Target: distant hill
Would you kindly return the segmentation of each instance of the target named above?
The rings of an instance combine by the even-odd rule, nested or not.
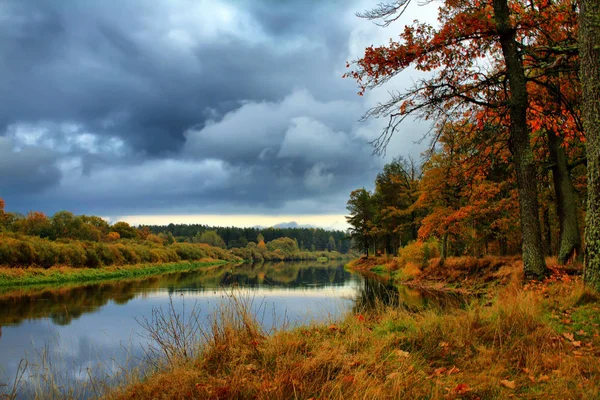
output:
[[[275,225],[271,227],[277,229],[296,228],[316,228],[316,226],[315,225],[305,224],[300,225],[295,221],[292,221],[288,222],[284,222]]]

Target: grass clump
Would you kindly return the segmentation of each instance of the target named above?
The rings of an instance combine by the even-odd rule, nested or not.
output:
[[[463,308],[442,309],[436,308],[415,312],[408,308],[379,304],[368,310],[356,310],[340,322],[268,332],[254,319],[248,302],[234,299],[228,308],[213,319],[210,330],[200,335],[198,352],[192,357],[179,357],[164,364],[145,379],[109,393],[108,399],[181,398],[250,398],[273,399],[306,398],[422,398],[435,399],[458,398],[486,399],[525,398],[598,398],[600,394],[600,342],[598,338],[597,315],[591,312],[600,305],[595,297],[578,294],[580,284],[576,282],[558,282],[548,285],[544,292],[514,283],[493,291],[487,296],[475,299]],[[576,330],[578,321],[588,323],[585,339],[563,335],[549,319],[548,313],[569,311]]]

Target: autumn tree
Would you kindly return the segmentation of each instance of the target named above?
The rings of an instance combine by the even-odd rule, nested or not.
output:
[[[580,0],[580,31],[579,44],[581,64],[580,74],[582,86],[582,115],[587,142],[588,188],[585,240],[586,244],[585,257],[585,267],[584,278],[586,283],[600,290],[600,2],[596,0]]]
[[[54,238],[75,238],[78,227],[78,222],[75,217],[73,213],[66,211],[61,211],[56,213],[52,216],[51,221],[52,229]]]
[[[1,197],[0,199],[0,229],[5,229],[8,218],[8,216],[6,212],[5,211],[5,203],[3,199]]]
[[[525,273],[527,277],[541,277],[546,271],[538,215],[538,201],[536,183],[536,166],[530,142],[530,129],[527,119],[529,103],[527,85],[558,66],[560,62],[547,62],[546,55],[572,52],[572,46],[562,48],[538,44],[535,39],[544,34],[544,26],[556,27],[555,21],[563,21],[561,15],[572,8],[571,2],[564,0],[552,2],[545,0],[520,1],[494,0],[445,0],[439,9],[439,28],[417,22],[404,28],[399,41],[391,41],[389,46],[370,47],[366,49],[364,57],[353,63],[353,69],[346,75],[355,78],[361,87],[361,93],[384,84],[410,66],[429,73],[429,77],[418,81],[415,86],[403,92],[393,94],[390,100],[371,109],[364,117],[389,117],[388,125],[380,137],[373,142],[377,150],[382,151],[401,122],[410,115],[428,119],[443,119],[453,115],[468,115],[473,105],[508,117],[508,141],[518,185],[523,245],[522,250]],[[386,27],[399,19],[408,4],[407,0],[380,5],[373,10],[359,16],[383,22]],[[537,74],[532,74],[529,60],[536,63]]]
[[[299,251],[298,245],[296,241],[290,238],[285,237],[281,238],[275,239],[267,243],[266,246],[269,251],[273,251],[280,250],[287,255],[291,255]]]
[[[18,221],[17,229],[26,235],[37,236],[46,238],[52,236],[52,225],[50,220],[44,213],[40,212],[35,212],[33,211],[28,213],[27,217],[23,219]]]
[[[83,224],[93,227],[97,229],[105,236],[110,230],[110,226],[108,222],[100,217],[96,216],[81,215],[77,217],[79,218]]]
[[[265,240],[263,234],[259,232],[257,236],[257,244],[259,248],[266,248]]]
[[[122,221],[119,221],[114,224],[110,227],[111,231],[116,232],[119,234],[120,238],[127,239],[133,239],[137,237],[137,229],[131,226],[126,222]]]
[[[578,78],[577,35],[578,28],[577,17],[577,9],[572,2],[558,0],[550,7],[555,9],[554,17],[545,19],[538,29],[543,33],[531,38],[530,48],[538,51],[527,50],[524,62],[528,77],[529,104],[528,115],[528,122],[535,137],[545,138],[554,190],[554,197],[559,225],[559,240],[558,257],[559,263],[563,264],[574,255],[582,256],[581,246],[582,242],[579,227],[577,197],[571,176],[571,171],[583,158],[578,155],[583,141],[583,128],[579,112],[581,95],[581,89]],[[570,164],[569,157],[577,154],[578,159]]]
[[[418,221],[418,213],[414,206],[418,196],[418,182],[419,174],[418,169],[413,160],[406,160],[401,157],[397,157],[383,167],[383,171],[377,175],[375,182],[375,192],[373,196],[373,200],[376,208],[375,223],[377,229],[376,233],[382,240],[386,252],[392,254],[404,243],[417,239]]]
[[[105,235],[104,240],[108,242],[112,242],[117,240],[121,237],[119,233],[114,231],[111,231]]]
[[[372,193],[363,188],[355,190],[350,194],[350,198],[347,203],[347,209],[350,215],[345,218],[350,226],[349,231],[356,248],[364,253],[368,258],[369,254],[369,248],[373,243],[374,236],[373,229],[375,225],[374,222],[375,211]]]
[[[208,230],[197,234],[194,238],[194,242],[198,243],[202,243],[217,247],[225,248],[226,244],[216,231],[212,230]]]

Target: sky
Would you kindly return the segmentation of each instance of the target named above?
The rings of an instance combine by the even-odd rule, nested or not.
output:
[[[435,19],[435,8],[412,5],[401,21],[385,29],[354,15],[377,5],[376,1],[354,0],[3,0],[0,4],[0,195],[5,200],[7,211],[53,213],[62,210],[136,223],[206,223],[211,225],[268,226],[287,221],[333,228],[345,228],[346,202],[351,191],[361,187],[372,188],[375,176],[394,155],[418,157],[425,145],[416,143],[429,130],[426,123],[408,120],[393,139],[384,158],[374,156],[368,142],[380,134],[385,120],[358,121],[367,109],[388,98],[390,90],[403,90],[419,77],[408,70],[384,87],[359,98],[355,81],[341,78],[347,61],[357,59],[368,45],[386,44],[408,21]]]

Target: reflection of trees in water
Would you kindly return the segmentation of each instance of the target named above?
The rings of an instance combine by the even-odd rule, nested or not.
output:
[[[373,309],[378,306],[385,306],[402,307],[412,311],[416,311],[426,308],[433,308],[444,309],[448,307],[457,307],[461,306],[467,302],[468,298],[462,295],[451,293],[445,293],[437,291],[414,290],[405,286],[393,284],[386,280],[371,276],[364,276],[353,308],[353,312],[358,313],[366,310]]]
[[[379,305],[392,306],[398,306],[400,303],[400,299],[397,287],[379,279],[365,276],[360,287],[353,310],[356,313],[372,309]]]
[[[286,262],[280,263],[226,265],[154,276],[141,279],[90,284],[80,286],[32,290],[26,293],[19,292],[0,295],[0,325],[11,324],[18,324],[27,319],[50,318],[56,325],[68,325],[73,320],[104,306],[110,301],[123,306],[134,298],[159,288],[166,288],[169,293],[185,291],[203,291],[220,287],[238,286],[247,287],[256,287],[260,285],[293,288],[309,285],[342,284],[352,276],[338,262],[321,265],[308,262]]]

